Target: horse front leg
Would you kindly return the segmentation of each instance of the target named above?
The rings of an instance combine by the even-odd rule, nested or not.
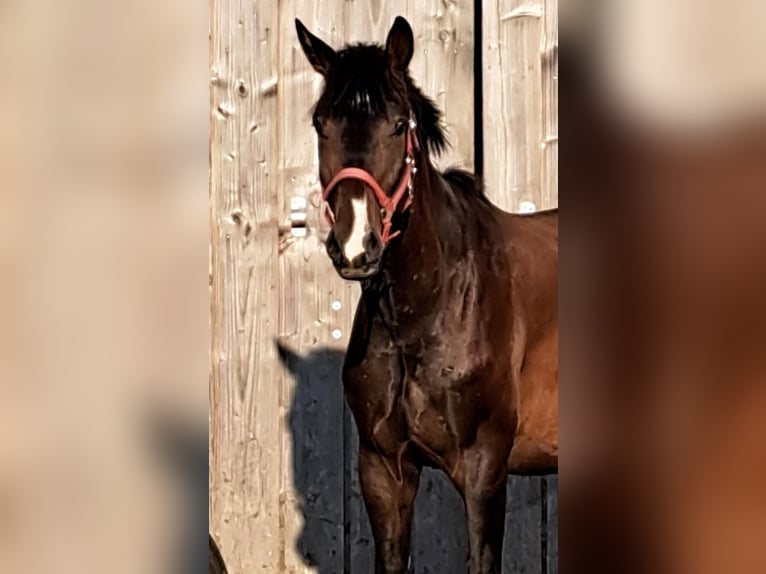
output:
[[[476,450],[466,453],[464,457],[464,478],[462,489],[465,502],[469,545],[468,574],[501,574],[505,521],[507,468],[504,461],[487,453]]]
[[[398,462],[391,458],[387,459],[375,451],[362,447],[360,451],[359,468],[362,491],[371,524],[375,545],[375,574],[407,574],[410,563],[411,532],[415,497],[417,492],[421,467],[406,457],[402,460],[401,479],[397,478],[392,471],[398,468]]]

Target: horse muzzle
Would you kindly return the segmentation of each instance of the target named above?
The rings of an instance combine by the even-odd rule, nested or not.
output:
[[[384,248],[384,244],[377,232],[369,231],[365,236],[363,242],[364,250],[350,259],[345,254],[334,231],[331,231],[327,238],[326,244],[327,252],[337,272],[343,279],[360,281],[372,277],[381,270]]]

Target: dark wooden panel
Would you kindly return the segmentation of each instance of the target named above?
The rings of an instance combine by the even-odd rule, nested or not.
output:
[[[540,477],[512,477],[508,479],[507,493],[506,528],[503,559],[503,574],[540,574],[542,559],[541,545],[542,539],[542,511]]]
[[[467,535],[463,502],[457,491],[444,473],[426,468],[422,476],[416,504],[413,538],[413,557],[416,574],[464,574],[467,554]]]
[[[280,359],[294,380],[294,390],[287,418],[291,445],[286,451],[291,453],[291,479],[294,490],[295,505],[300,510],[302,526],[294,535],[294,548],[289,548],[289,553],[299,558],[298,567],[310,566],[318,574],[337,574],[342,571],[344,559],[344,545],[343,510],[344,468],[342,435],[343,417],[343,403],[340,375],[343,353],[335,349],[320,348],[301,356],[280,345]]]
[[[546,559],[547,571],[543,574],[558,574],[558,475],[546,476],[546,488],[547,544]]]
[[[372,533],[362,495],[360,481],[358,473],[358,454],[359,442],[357,430],[351,412],[346,406],[344,422],[346,473],[345,498],[345,567],[344,574],[354,574],[374,571],[374,546]]]

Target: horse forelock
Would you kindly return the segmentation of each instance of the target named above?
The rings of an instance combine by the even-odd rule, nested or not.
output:
[[[442,115],[434,102],[417,87],[408,72],[398,73],[390,69],[384,48],[378,44],[355,44],[347,46],[340,51],[326,78],[323,92],[313,111],[336,119],[362,115],[371,116],[385,116],[391,104],[411,109],[418,124],[419,141],[434,155],[440,155],[449,144],[441,121]]]

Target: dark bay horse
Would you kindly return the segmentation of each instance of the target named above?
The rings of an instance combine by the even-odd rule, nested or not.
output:
[[[556,471],[558,458],[558,212],[550,211],[529,215],[508,214],[489,202],[477,177],[456,169],[439,172],[430,160],[447,146],[438,110],[413,82],[408,71],[415,43],[409,24],[399,16],[390,31],[385,45],[352,45],[337,52],[295,21],[300,43],[313,68],[324,77],[324,89],[314,109],[313,123],[318,135],[320,180],[324,189],[326,215],[332,227],[327,240],[327,252],[341,277],[361,282],[362,289],[343,369],[345,394],[360,435],[359,469],[362,489],[375,540],[375,573],[401,574],[408,570],[413,506],[422,467],[426,465],[443,469],[465,500],[469,538],[469,574],[499,574],[504,531],[507,475]]]

